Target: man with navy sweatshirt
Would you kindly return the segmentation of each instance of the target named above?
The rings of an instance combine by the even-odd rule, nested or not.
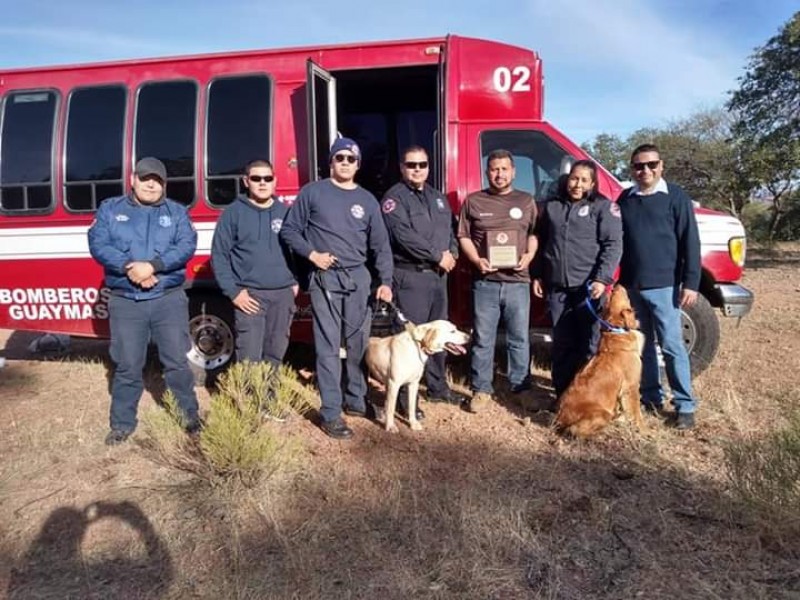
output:
[[[255,362],[266,361],[277,367],[282,361],[288,347],[291,323],[295,308],[295,298],[299,289],[290,265],[288,250],[280,242],[279,233],[289,208],[273,196],[276,184],[273,166],[268,160],[252,160],[246,165],[243,180],[248,195],[240,195],[225,209],[216,226],[211,251],[212,266],[219,286],[235,307],[236,351],[238,360]]]
[[[679,187],[662,179],[663,165],[658,147],[653,144],[643,144],[634,149],[631,158],[631,165],[636,184],[622,193],[618,199],[623,224],[623,251],[619,281],[627,288],[645,339],[641,388],[642,403],[647,411],[659,413],[664,399],[655,344],[660,343],[675,410],[670,421],[678,429],[693,428],[696,402],[692,392],[689,358],[682,337],[681,307],[689,307],[696,303],[701,276],[699,235],[691,198]]]
[[[354,182],[360,164],[361,152],[356,142],[348,138],[338,138],[332,145],[329,157],[331,178],[307,184],[302,188],[283,225],[281,238],[295,254],[311,263],[312,271],[308,289],[312,306],[317,382],[321,398],[321,430],[334,439],[349,439],[354,434],[341,416],[342,411],[355,416],[367,416],[366,381],[362,365],[371,323],[371,312],[368,305],[372,278],[366,263],[371,262],[379,282],[375,295],[377,300],[392,301],[391,281],[393,269],[392,252],[378,202],[372,194]],[[345,369],[342,374],[340,350],[343,345],[346,352]]]

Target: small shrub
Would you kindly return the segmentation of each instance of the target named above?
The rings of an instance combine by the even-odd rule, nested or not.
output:
[[[154,453],[159,462],[194,473],[214,483],[233,480],[251,486],[293,461],[298,446],[293,440],[282,437],[274,430],[263,425],[264,416],[282,420],[293,411],[302,412],[311,407],[308,392],[291,369],[283,366],[277,369],[267,364],[245,362],[232,367],[220,377],[217,393],[213,395],[204,427],[195,440],[187,435],[174,397],[169,391],[164,397],[165,410],[148,411],[143,418],[145,436],[143,446]]]
[[[733,444],[727,449],[728,471],[734,491],[747,502],[761,509],[768,515],[785,525],[800,526],[800,414],[795,414],[786,428],[771,435],[765,439]]]

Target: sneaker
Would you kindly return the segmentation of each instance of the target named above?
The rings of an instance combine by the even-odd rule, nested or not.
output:
[[[320,425],[321,430],[327,435],[332,438],[341,440],[353,438],[353,432],[341,417],[339,417],[331,421],[323,421]]]
[[[343,407],[343,411],[345,415],[354,417],[363,418],[374,420],[376,415],[374,407],[371,402],[366,402],[363,408],[358,408],[358,409],[347,406]]]
[[[488,408],[492,401],[492,395],[487,392],[475,392],[466,406],[468,411],[474,413],[479,413],[484,411]]]
[[[105,439],[105,444],[109,446],[115,446],[124,443],[128,439],[131,434],[131,432],[118,429],[112,429],[108,434]]]
[[[671,424],[677,430],[688,430],[694,428],[695,422],[694,413],[675,413],[675,417]]]
[[[532,384],[528,379],[518,384],[512,385],[510,388],[510,392],[513,394],[519,394],[528,391],[532,390]]]

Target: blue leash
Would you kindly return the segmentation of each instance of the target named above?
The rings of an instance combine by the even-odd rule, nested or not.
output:
[[[587,292],[587,296],[584,303],[590,313],[600,324],[602,328],[612,333],[620,334],[627,333],[627,329],[620,327],[616,327],[605,320],[598,314],[593,304],[591,297],[591,287],[589,282],[587,280],[586,286]]]

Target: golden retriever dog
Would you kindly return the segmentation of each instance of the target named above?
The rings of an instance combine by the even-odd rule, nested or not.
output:
[[[452,323],[446,320],[438,320],[418,325],[407,323],[405,331],[388,337],[380,338],[373,337],[369,339],[365,360],[371,375],[386,387],[385,415],[384,425],[386,431],[397,433],[398,429],[394,422],[394,416],[399,390],[404,385],[408,386],[408,420],[411,430],[421,430],[422,426],[416,418],[416,410],[419,385],[428,357],[433,354],[445,351],[455,354],[464,354],[466,350],[463,345],[469,342],[469,335],[461,331]]]
[[[616,329],[602,331],[597,354],[580,370],[560,399],[560,406],[555,419],[555,429],[579,438],[586,438],[594,435],[610,423],[620,410],[628,416],[641,431],[644,426],[641,410],[639,389],[642,369],[641,354],[645,336],[637,330],[638,324],[626,290],[621,285],[616,285],[603,315],[603,319]]]

